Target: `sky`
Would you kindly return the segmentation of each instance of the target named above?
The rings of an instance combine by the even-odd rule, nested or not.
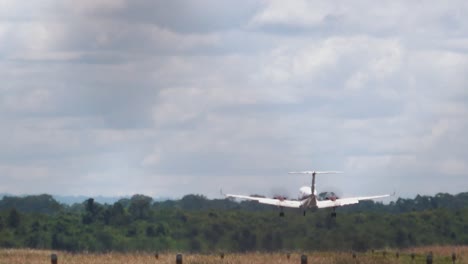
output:
[[[170,1],[135,0],[51,0],[29,1],[0,0],[0,193],[20,194],[97,195],[113,196],[143,194],[155,197],[181,197],[186,194],[202,194],[210,198],[220,198],[219,190],[229,193],[297,196],[299,186],[311,184],[308,176],[286,174],[298,170],[341,170],[343,174],[317,176],[318,191],[332,190],[347,195],[369,195],[396,192],[400,197],[468,192],[468,30],[467,1],[283,1],[174,0]]]

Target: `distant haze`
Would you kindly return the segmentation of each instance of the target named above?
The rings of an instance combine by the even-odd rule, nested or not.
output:
[[[468,15],[467,1],[331,1],[237,1],[63,0],[24,1],[0,0],[0,193],[102,196],[119,197],[138,193],[150,196],[179,198],[188,193],[203,194],[210,198],[220,197],[220,188],[229,193],[270,195],[279,190],[294,198],[300,186],[311,184],[308,176],[286,174],[292,170],[342,170],[345,174],[321,175],[316,179],[319,192],[326,186],[336,187],[344,195],[367,195],[396,192],[403,197],[441,192],[456,193],[468,190]]]

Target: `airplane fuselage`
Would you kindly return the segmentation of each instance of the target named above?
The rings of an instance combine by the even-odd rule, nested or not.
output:
[[[312,191],[310,186],[302,186],[299,190],[299,194],[298,199],[301,200],[308,198],[310,195],[311,197]]]

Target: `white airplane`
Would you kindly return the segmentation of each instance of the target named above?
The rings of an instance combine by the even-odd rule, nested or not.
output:
[[[315,188],[315,176],[318,174],[323,174],[342,173],[338,171],[301,171],[297,172],[289,172],[289,174],[312,174],[312,182],[311,187],[307,186],[304,186],[299,189],[299,200],[289,200],[284,197],[278,196],[279,197],[269,198],[256,196],[252,196],[229,194],[224,195],[228,198],[238,198],[248,200],[253,200],[263,204],[273,205],[280,208],[280,217],[284,216],[283,208],[286,207],[303,209],[303,214],[305,217],[306,209],[323,208],[332,208],[333,210],[331,214],[332,217],[336,217],[335,209],[338,207],[347,205],[356,204],[363,200],[370,200],[392,196],[388,194],[383,195],[359,197],[345,198],[339,198],[335,196],[330,197],[326,200],[317,200],[317,192]]]

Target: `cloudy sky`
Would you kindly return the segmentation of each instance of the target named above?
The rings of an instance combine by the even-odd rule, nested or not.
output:
[[[468,1],[352,1],[241,1],[63,0],[20,1],[0,0],[0,193],[24,194],[99,195],[113,196],[140,193],[153,196],[178,197],[190,193],[203,194],[211,198],[219,197],[219,189],[233,193],[272,195],[276,192],[295,196],[300,185],[309,184],[309,177],[286,174],[292,170],[343,170],[345,174],[320,176],[317,188],[338,190],[345,195],[366,195],[394,192],[403,197],[442,192],[456,193],[468,190],[468,35]]]

